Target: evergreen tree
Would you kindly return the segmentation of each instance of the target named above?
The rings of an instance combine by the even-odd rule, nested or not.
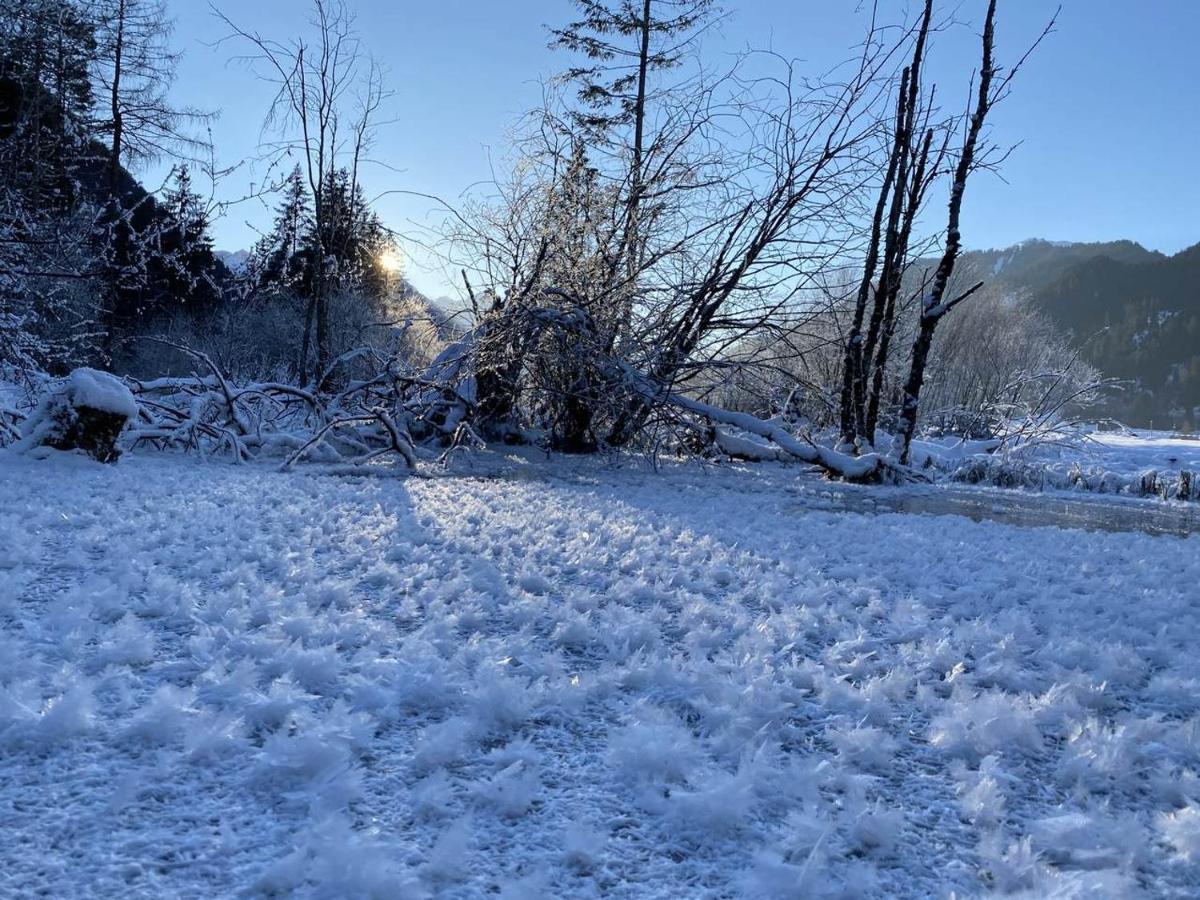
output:
[[[94,28],[74,4],[65,0],[0,0],[0,189],[24,199],[33,214],[64,213],[81,199],[78,182],[81,168],[90,152],[88,128],[93,100],[90,67],[95,54]]]
[[[173,186],[166,192],[160,207],[161,220],[151,261],[150,281],[157,293],[170,304],[179,303],[198,308],[210,307],[221,297],[215,279],[216,265],[209,228],[208,211],[201,197],[193,189],[188,166],[180,166],[176,168]]]
[[[93,198],[88,195],[89,166],[94,166],[94,150],[88,130],[92,103],[90,65],[96,51],[92,27],[76,3],[65,0],[0,0],[0,370],[13,371],[59,370],[86,357],[96,332],[87,280],[95,262],[88,239],[95,212]]]
[[[642,256],[644,202],[647,192],[646,157],[655,140],[648,130],[650,110],[660,91],[651,83],[654,76],[679,66],[690,48],[719,11],[713,0],[573,0],[583,17],[552,33],[551,47],[583,55],[587,62],[567,69],[563,78],[578,85],[579,107],[571,111],[571,117],[591,142],[609,148],[621,170],[616,177],[628,186],[619,203],[623,223],[617,244],[610,254],[612,268],[609,281],[621,281],[630,288],[638,277]]]
[[[354,182],[348,169],[338,169],[328,173],[323,182],[323,206],[325,213],[319,235],[315,221],[310,227],[306,240],[306,250],[310,256],[316,252],[318,247],[325,248],[327,275],[332,288],[359,290],[377,297],[386,284],[378,261],[387,246],[386,232],[378,216],[369,207],[361,184]]]
[[[577,122],[594,131],[605,131],[617,126],[632,125],[639,130],[644,122],[646,105],[651,89],[648,81],[652,75],[678,66],[694,37],[716,14],[715,0],[572,0],[582,17],[560,29],[552,29],[551,47],[583,55],[588,62],[570,68],[563,75],[577,84],[581,108],[574,113]]]
[[[304,238],[306,229],[311,228],[312,210],[308,189],[301,168],[297,164],[283,186],[283,197],[277,209],[272,229],[257,244],[252,255],[250,275],[257,290],[296,290],[303,282],[305,267]]]

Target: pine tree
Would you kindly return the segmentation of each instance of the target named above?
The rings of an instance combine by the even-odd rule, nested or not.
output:
[[[313,255],[318,247],[324,248],[330,286],[342,289],[356,289],[376,297],[384,288],[378,261],[387,244],[386,233],[378,216],[369,207],[361,184],[353,182],[351,174],[347,169],[338,169],[328,173],[323,182],[323,206],[325,214],[319,235],[315,222],[311,224],[306,239],[307,251]]]
[[[157,242],[153,249],[149,278],[157,294],[168,303],[178,303],[201,308],[214,304],[221,295],[215,279],[216,264],[209,228],[209,215],[203,200],[193,189],[188,166],[180,166],[176,168],[173,185],[165,194],[159,208],[162,219],[158,227]]]
[[[295,291],[301,285],[305,269],[304,237],[306,229],[311,227],[312,209],[307,186],[301,168],[297,164],[283,186],[283,198],[277,209],[272,229],[257,243],[252,256],[251,273],[255,289],[273,291]]]

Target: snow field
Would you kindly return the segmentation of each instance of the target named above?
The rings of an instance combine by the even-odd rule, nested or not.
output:
[[[1200,682],[1194,647],[1200,624],[1200,540],[1019,528],[958,518],[830,513],[809,508],[795,469],[656,474],[591,465],[540,469],[520,477],[346,478],[135,456],[111,468],[63,456],[43,461],[0,458],[0,868],[0,894],[57,896],[565,897],[1194,896],[1200,892]]]

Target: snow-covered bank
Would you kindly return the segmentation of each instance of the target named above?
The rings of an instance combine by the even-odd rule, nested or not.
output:
[[[1185,438],[1174,433],[1139,429],[1126,432],[1102,432],[1093,434],[1085,447],[1084,457],[1111,471],[1127,474],[1132,474],[1149,469],[1177,472],[1182,469],[1200,472],[1200,437]]]
[[[283,893],[313,896],[773,896],[918,896],[1026,891],[1028,896],[1194,896],[1200,889],[1200,695],[1193,648],[1200,629],[1200,540],[1020,528],[953,517],[853,515],[797,508],[793,470],[709,471],[662,476],[583,463],[506,478],[340,478],[137,456],[110,468],[66,457],[40,462],[0,458],[0,749],[0,894],[109,897]]]
[[[1039,435],[1035,440],[1022,442],[1015,439],[1002,446],[1000,441],[966,441],[951,437],[916,441],[913,447],[913,463],[924,468],[933,480],[996,486],[1038,492],[1059,492],[1125,496],[1150,500],[1165,499],[1188,503],[1200,500],[1200,440],[1164,432],[1135,431],[1098,431],[1093,425]]]

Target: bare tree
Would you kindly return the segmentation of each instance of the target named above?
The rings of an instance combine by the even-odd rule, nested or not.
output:
[[[120,194],[122,166],[179,153],[192,154],[203,149],[206,143],[194,134],[194,127],[211,116],[193,109],[179,108],[171,103],[167,94],[175,79],[180,54],[169,47],[174,25],[162,0],[89,0],[88,12],[95,23],[96,50],[95,71],[103,106],[94,127],[109,138],[108,170],[110,195]]]
[[[995,147],[980,144],[981,135],[990,112],[1009,90],[1013,79],[1025,60],[1054,26],[1053,18],[1023,57],[1006,73],[1001,74],[994,57],[996,0],[989,0],[982,36],[982,55],[978,84],[975,89],[975,106],[967,122],[966,130],[951,181],[944,249],[928,291],[922,296],[916,336],[911,349],[909,374],[904,387],[900,412],[900,463],[907,464],[918,421],[921,392],[935,332],[943,317],[981,288],[983,283],[977,283],[950,297],[948,291],[962,244],[960,225],[962,205],[969,177],[980,167],[995,163],[989,157]]]
[[[900,477],[895,461],[871,450],[873,434],[906,363],[893,348],[910,337],[919,351],[922,328],[970,295],[928,304],[928,294],[947,295],[936,271],[923,283],[918,262],[935,240],[916,233],[931,189],[945,177],[959,208],[966,176],[1000,156],[978,146],[986,115],[1012,78],[996,81],[990,56],[996,4],[989,5],[985,34],[984,110],[968,116],[942,116],[923,75],[936,8],[927,0],[916,23],[898,34],[873,22],[860,54],[831,78],[802,79],[788,60],[765,53],[721,78],[700,76],[655,99],[654,126],[642,146],[635,267],[627,268],[629,160],[549,104],[518,160],[514,176],[487,202],[453,215],[455,248],[478,323],[468,342],[475,367],[475,413],[519,434],[522,423],[549,430],[557,446],[590,447],[578,439],[585,427],[601,447],[653,442],[666,429],[750,454],[728,427],[765,438],[787,456],[816,462],[851,478]],[[816,374],[810,395],[823,402],[859,459],[786,436],[777,421],[761,422],[712,402],[760,374],[786,374],[783,357],[789,342],[809,346]],[[620,340],[613,341],[605,322],[614,298],[629,301]],[[842,346],[841,398],[830,383],[834,342]],[[639,72],[632,66],[626,102],[636,124]],[[626,4],[628,35],[636,36],[648,13]],[[616,283],[604,276],[614,257],[622,259]]]
[[[455,259],[471,272],[469,295],[484,315],[474,335],[480,412],[506,417],[516,411],[515,393],[532,374],[552,406],[562,409],[550,421],[567,420],[564,445],[587,446],[577,438],[587,429],[606,445],[628,445],[681,391],[706,391],[731,349],[756,330],[767,327],[839,262],[853,243],[857,194],[871,160],[865,149],[879,129],[875,107],[886,94],[882,78],[890,53],[874,33],[842,78],[815,83],[800,78],[791,62],[768,53],[755,59],[757,71],[774,66],[774,76],[695,76],[656,96],[655,126],[642,151],[635,268],[631,278],[624,251],[629,233],[628,155],[594,162],[586,131],[575,133],[551,108],[536,120],[531,147],[518,161],[515,178],[498,189],[494,200],[454,218]],[[613,308],[628,310],[618,341],[605,319]],[[498,381],[506,385],[504,402],[491,403]]]
[[[328,225],[337,212],[328,208],[328,182],[340,169],[348,172],[350,197],[357,192],[361,168],[375,136],[380,110],[389,94],[384,85],[382,69],[364,50],[356,31],[354,15],[342,0],[314,0],[309,24],[313,34],[282,41],[239,28],[224,13],[217,13],[231,30],[231,37],[250,46],[250,53],[241,57],[277,89],[263,127],[273,135],[263,146],[272,166],[291,156],[298,157],[313,201],[313,230],[318,239],[313,262],[313,275],[297,369],[302,381],[327,370],[332,359],[330,311],[330,247],[323,245],[331,231]]]

